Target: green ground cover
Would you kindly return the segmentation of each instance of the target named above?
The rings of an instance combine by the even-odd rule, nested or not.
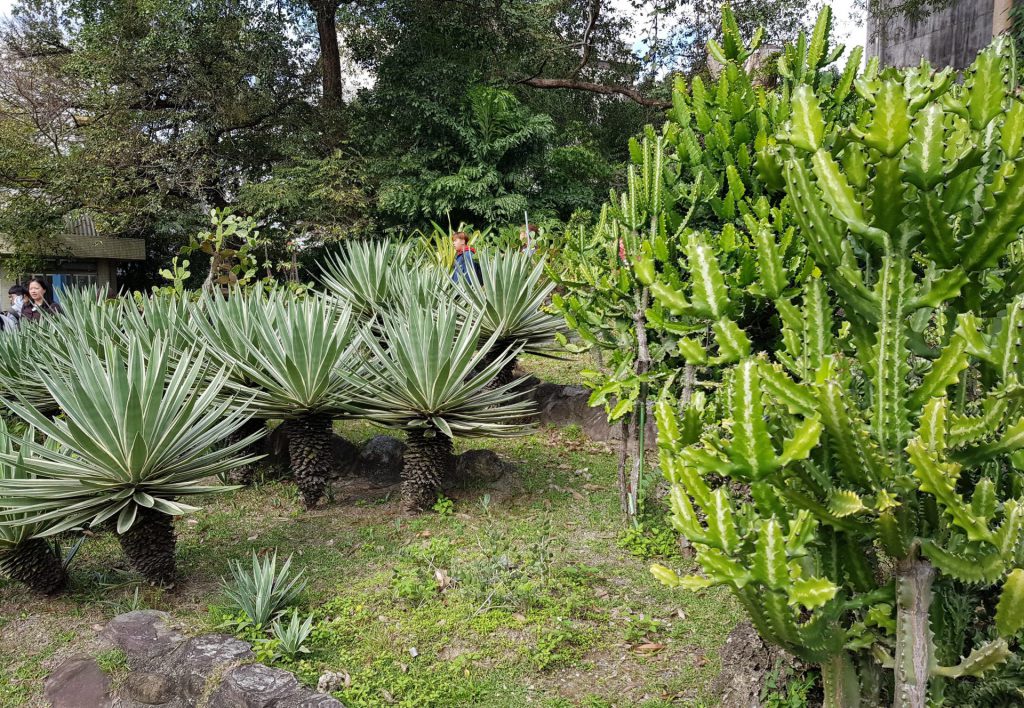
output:
[[[74,563],[70,593],[56,599],[40,600],[13,583],[0,583],[0,706],[42,705],[43,679],[65,656],[95,648],[96,631],[115,613],[142,608],[166,610],[189,632],[215,631],[230,619],[219,585],[231,559],[246,559],[252,550],[291,554],[310,582],[299,606],[317,619],[307,655],[274,664],[293,671],[310,686],[328,669],[347,677],[336,695],[349,706],[549,706],[698,705],[710,699],[704,689],[719,667],[717,651],[741,612],[726,592],[681,593],[663,588],[646,571],[650,561],[636,554],[670,550],[657,541],[657,519],[650,533],[623,541],[617,508],[614,456],[608,446],[586,442],[574,434],[544,429],[529,437],[490,443],[490,448],[519,465],[519,477],[490,486],[456,491],[432,513],[411,517],[400,513],[397,490],[374,499],[346,500],[343,486],[328,507],[305,513],[294,485],[273,483],[209,499],[203,510],[178,523],[181,583],[169,592],[149,587],[125,568],[114,536],[95,538]],[[381,431],[361,422],[338,428],[348,439],[362,440]]]

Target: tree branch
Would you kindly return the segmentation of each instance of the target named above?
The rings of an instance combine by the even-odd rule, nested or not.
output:
[[[588,9],[588,22],[582,38],[581,45],[582,46],[580,63],[570,75],[572,78],[576,78],[589,61],[592,49],[590,39],[597,22],[601,8],[601,4],[600,0],[592,0]]]
[[[560,89],[579,90],[606,95],[621,95],[632,100],[640,105],[663,109],[671,108],[671,102],[647,97],[633,87],[601,84],[570,78],[558,79],[533,77],[518,81],[517,83],[541,89]]]

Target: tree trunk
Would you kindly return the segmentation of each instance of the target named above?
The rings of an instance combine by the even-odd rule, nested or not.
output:
[[[127,531],[119,536],[123,552],[133,567],[153,584],[168,587],[173,586],[176,574],[175,551],[175,538],[172,517],[164,513],[139,506],[135,522]]]
[[[248,463],[232,469],[228,472],[227,477],[231,484],[249,486],[254,480],[257,467],[256,463]],[[265,420],[253,418],[247,421],[243,426],[230,435],[227,440],[228,444],[233,444],[265,429]],[[253,443],[243,450],[244,455],[259,455],[258,443]]]
[[[67,576],[59,558],[55,555],[50,545],[42,539],[30,539],[19,544],[0,558],[0,572],[15,580],[23,583],[35,592],[46,595],[51,595],[63,589],[67,580]]]
[[[294,478],[301,492],[307,509],[313,509],[324,494],[333,465],[331,443],[333,429],[331,416],[324,414],[307,414],[301,417],[286,422],[290,462]]]
[[[896,578],[897,620],[896,638],[894,708],[926,708],[930,670],[934,661],[932,635],[929,622],[929,611],[932,598],[931,586],[935,575],[935,569],[918,555],[918,546],[916,542],[907,557],[898,562]]]
[[[314,11],[319,39],[323,94],[322,105],[326,108],[338,108],[342,103],[342,87],[339,46],[337,32],[337,11],[340,5],[339,0],[309,0],[310,7]]]
[[[407,434],[407,447],[404,455],[402,497],[407,511],[422,511],[428,509],[436,502],[443,480],[453,472],[454,460],[452,439],[432,429],[433,437],[427,437],[424,430],[409,430]]]

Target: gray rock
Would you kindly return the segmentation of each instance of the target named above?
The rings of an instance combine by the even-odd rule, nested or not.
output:
[[[590,391],[582,387],[562,385],[538,381],[533,387],[533,396],[537,409],[537,422],[542,425],[551,425],[562,427],[572,424],[579,425],[585,435],[593,441],[617,441],[622,439],[622,424],[609,425],[604,410],[600,407],[593,408],[588,405]],[[645,446],[650,450],[656,449],[656,423],[653,413],[653,403],[649,407],[645,437]]]
[[[404,441],[388,436],[380,435],[372,438],[363,445],[356,464],[356,474],[380,486],[388,486],[401,482],[405,445]]]
[[[452,482],[452,486],[472,486],[492,484],[506,476],[516,473],[516,466],[490,450],[484,449],[474,449],[465,452],[457,457],[455,463],[455,476]]]
[[[151,610],[141,610],[118,615],[107,624],[100,636],[116,647],[122,649],[128,655],[130,664],[140,664],[171,651],[186,639],[166,623],[169,618],[168,613]]]
[[[239,662],[253,660],[255,656],[248,643],[223,634],[209,634],[187,640],[171,654],[161,661],[167,674],[179,686],[178,693],[181,698],[191,700],[198,699],[205,691],[207,679],[215,673]]]
[[[165,704],[175,699],[177,695],[177,690],[173,681],[165,674],[149,672],[139,672],[130,674],[124,683],[123,692],[130,700],[143,705],[160,705]]]
[[[360,450],[356,445],[344,438],[336,434],[332,436],[331,445],[334,465],[333,470],[333,475],[335,478],[359,473],[359,464]]]
[[[208,704],[209,708],[339,708],[343,705],[332,697],[306,690],[300,686],[294,676],[288,672],[267,667],[261,664],[251,664],[232,669],[225,674],[218,688],[211,694]]]
[[[109,694],[110,688],[110,679],[99,667],[93,658],[80,655],[67,660],[54,671],[45,682],[44,695],[53,708],[109,708],[112,704]]]
[[[291,673],[253,662],[256,657],[248,643],[223,634],[210,634],[188,639],[167,626],[168,614],[154,611],[138,611],[117,616],[101,631],[101,638],[128,653],[131,670],[113,699],[110,695],[110,680],[102,673],[94,660],[87,657],[76,657],[58,668],[47,682],[46,695],[56,708],[146,708],[151,705],[166,708],[187,708],[199,705],[226,708],[345,708],[331,696],[304,688]]]

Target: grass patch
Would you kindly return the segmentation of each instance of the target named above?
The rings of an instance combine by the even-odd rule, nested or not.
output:
[[[649,576],[647,556],[671,554],[655,527],[626,544],[619,521],[614,457],[601,446],[572,440],[550,429],[525,438],[488,442],[492,449],[516,462],[521,471],[514,483],[455,491],[440,500],[435,512],[411,518],[400,513],[397,500],[371,500],[304,512],[291,484],[276,482],[209,499],[202,511],[178,521],[180,582],[174,593],[154,590],[125,570],[116,539],[109,534],[90,539],[72,568],[72,593],[57,600],[38,600],[12,584],[0,584],[0,665],[0,706],[38,705],[44,678],[64,649],[74,650],[96,634],[92,627],[127,609],[165,609],[190,632],[221,630],[232,614],[219,586],[231,560],[277,551],[280,559],[290,556],[309,584],[297,600],[298,614],[315,616],[307,653],[274,661],[312,687],[326,670],[345,677],[334,693],[347,706],[572,706],[700,704],[703,689],[718,670],[718,649],[741,614],[729,595],[720,589],[691,594],[666,589]],[[349,439],[365,439],[381,432],[370,425],[348,423],[337,426]],[[40,641],[16,641],[19,613],[31,618]],[[61,637],[70,616],[78,615],[78,633]],[[672,556],[669,560],[683,571],[687,562]],[[654,652],[637,648],[656,643],[662,647]]]

